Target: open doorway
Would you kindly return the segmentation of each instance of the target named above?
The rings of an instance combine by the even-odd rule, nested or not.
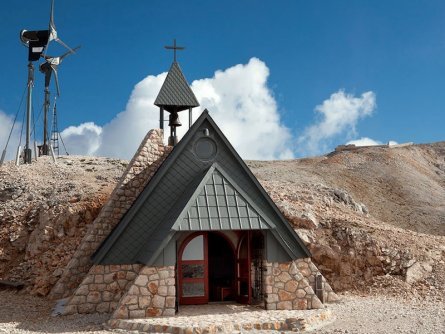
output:
[[[220,233],[216,233],[210,232],[208,235],[208,255],[209,259],[208,263],[209,293],[209,301],[231,301],[235,299],[234,289],[235,269],[235,252],[233,247],[228,239]]]
[[[264,237],[262,231],[251,231],[240,231],[230,237],[223,232],[214,232],[206,231],[193,233],[186,237],[179,247],[178,258],[178,295],[180,304],[205,304],[209,302],[235,301],[242,304],[259,304],[264,301],[263,284]]]

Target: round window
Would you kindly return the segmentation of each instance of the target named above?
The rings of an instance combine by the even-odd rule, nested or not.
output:
[[[217,147],[215,141],[212,139],[208,137],[204,137],[200,138],[196,141],[194,149],[195,153],[199,159],[206,161],[212,160],[216,155],[217,151]]]

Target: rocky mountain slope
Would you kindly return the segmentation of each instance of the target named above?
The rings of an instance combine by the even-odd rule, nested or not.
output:
[[[359,290],[364,293],[389,293],[410,297],[444,299],[445,292],[445,141],[439,143],[395,148],[371,147],[337,152],[321,157],[283,161],[249,161],[248,165],[311,250],[315,261],[336,290]],[[26,284],[25,290],[40,295],[47,295],[75,250],[86,230],[87,225],[92,223],[123,171],[127,162],[103,158],[67,156],[59,158],[56,165],[45,157],[30,165],[17,167],[10,162],[0,168],[0,279],[22,281]]]

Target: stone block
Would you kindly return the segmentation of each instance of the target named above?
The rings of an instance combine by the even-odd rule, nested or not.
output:
[[[101,293],[97,291],[90,291],[90,292],[87,297],[87,303],[97,304],[98,303],[102,301],[101,297]]]
[[[308,269],[308,264],[306,262],[299,260],[297,260],[297,268],[301,271],[303,269]]]
[[[299,269],[301,274],[305,277],[306,277],[306,278],[311,276],[312,274],[312,273],[309,268],[306,267],[306,268]]]
[[[162,296],[155,295],[153,298],[153,306],[156,308],[163,309],[165,305],[165,297],[160,297]]]
[[[152,308],[148,308],[145,313],[146,317],[155,317],[161,315],[161,311],[160,309]]]
[[[306,295],[306,291],[303,289],[299,289],[295,292],[297,293],[295,294],[297,298],[304,298]]]
[[[158,295],[163,296],[167,296],[168,293],[167,286],[161,286],[159,287],[158,288]]]
[[[135,272],[131,271],[127,271],[126,275],[126,279],[129,281],[133,281],[137,276],[137,274]]]
[[[109,302],[114,300],[114,298],[115,294],[109,291],[103,291],[102,294],[102,300],[105,302]]]
[[[127,307],[129,311],[136,310],[140,309],[138,304],[134,304],[128,305],[127,303]]]
[[[128,291],[127,293],[130,295],[138,295],[140,294],[139,289],[137,286],[133,285],[132,285]]]
[[[148,276],[149,277],[149,281],[155,281],[159,280],[159,275],[156,273]]]
[[[276,310],[277,308],[276,303],[267,303],[266,307],[268,311],[269,310]]]
[[[120,280],[127,280],[126,277],[127,272],[125,271],[120,271],[116,272],[117,279]]]
[[[139,275],[136,279],[134,283],[136,285],[140,287],[143,287],[147,286],[148,282],[148,277],[145,275]]]
[[[273,303],[278,301],[279,299],[277,294],[275,294],[271,293],[273,294],[268,294],[266,298],[266,302],[269,303]]]
[[[82,314],[90,314],[95,312],[95,308],[96,304],[92,304],[87,303],[83,304],[78,305],[78,312]]]
[[[309,284],[307,280],[305,279],[303,279],[299,281],[298,288],[303,288],[303,289],[309,286]]]
[[[127,295],[123,302],[124,304],[129,305],[134,304],[138,304],[138,296],[136,295]]]
[[[290,262],[288,263],[280,263],[279,266],[278,266],[281,271],[289,271],[289,269],[291,264]]]
[[[176,284],[175,279],[176,278],[169,278],[165,279],[165,285],[170,286],[174,286]]]
[[[118,279],[118,284],[121,289],[124,289],[128,283],[129,282],[125,279],[120,279],[119,281]]]
[[[312,288],[313,287],[308,286],[303,289],[305,290],[307,294],[314,294],[314,292]]]
[[[302,310],[306,310],[307,308],[307,300],[305,299],[299,299],[295,301],[293,307],[294,305],[294,309]]]
[[[175,303],[176,299],[175,297],[166,297],[165,307],[168,308],[173,308],[175,307]]]
[[[118,283],[116,282],[112,282],[112,283],[108,285],[108,289],[111,291],[116,292],[116,291],[120,291],[120,288]]]
[[[95,275],[94,283],[99,284],[104,283],[104,279],[103,275]]]
[[[176,296],[176,287],[174,286],[168,286],[168,296]]]
[[[116,276],[115,273],[107,273],[109,274],[105,274],[103,280],[104,283],[109,284],[115,281],[116,280]]]
[[[142,310],[143,307],[144,309],[150,306],[151,300],[152,299],[148,296],[139,296],[138,298],[138,302],[139,306]]]
[[[105,270],[104,266],[102,265],[95,265],[91,268],[90,273],[91,273],[95,275],[100,274],[104,274]]]
[[[110,303],[108,302],[101,302],[103,303],[99,303],[96,307],[96,312],[101,313],[109,313],[110,311]]]
[[[290,266],[289,265],[289,269],[288,271],[290,275],[295,275],[298,271],[298,270],[297,266],[295,262],[292,262]]]
[[[288,281],[285,285],[285,290],[288,292],[292,292],[292,293],[296,291],[298,287],[298,282],[294,280],[292,280]]]
[[[148,290],[149,290],[151,294],[156,295],[158,292],[158,284],[154,282],[150,282],[148,286]]]
[[[279,290],[278,295],[279,301],[289,301],[295,299],[295,295],[284,290]]]
[[[128,310],[126,306],[120,306],[114,313],[112,316],[112,318],[119,319],[128,319],[129,315],[129,314]]]
[[[314,295],[312,298],[311,303],[311,308],[314,309],[319,309],[323,308],[323,304],[322,303],[318,297]]]
[[[281,301],[283,302],[278,302],[277,305],[277,310],[291,310],[292,308],[292,302],[290,301]]]

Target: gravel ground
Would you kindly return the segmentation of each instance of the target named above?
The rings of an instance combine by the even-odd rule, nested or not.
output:
[[[445,333],[445,302],[411,302],[392,297],[370,296],[363,297],[350,295],[343,295],[341,303],[328,306],[336,316],[336,320],[320,329],[313,331],[313,333],[327,334],[336,333],[363,334],[373,333],[386,334],[400,333],[437,334]],[[108,334],[114,332],[103,329],[103,324],[107,319],[108,315],[82,315],[59,317],[54,317],[50,315],[53,302],[40,298],[21,294],[8,290],[2,290],[0,294],[0,333],[23,334],[39,333]],[[121,334],[126,331],[117,331]]]
[[[103,334],[112,333],[103,329],[103,323],[108,319],[108,315],[80,315],[60,317],[52,317],[51,313],[54,302],[41,298],[24,294],[20,294],[10,290],[0,290],[0,333],[17,334],[46,333],[78,333]]]
[[[341,302],[337,304],[329,306],[336,317],[335,321],[319,330],[315,332],[319,334],[344,333],[354,334],[377,333],[381,334],[408,333],[425,334],[429,333],[434,334],[445,334],[445,303],[436,301],[428,302],[408,301],[393,297],[373,296],[360,297],[356,296],[344,295]]]

